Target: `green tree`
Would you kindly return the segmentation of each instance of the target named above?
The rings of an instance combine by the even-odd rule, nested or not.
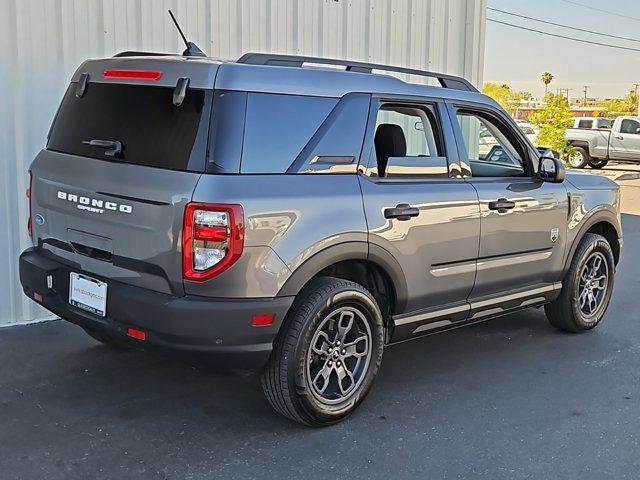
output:
[[[541,80],[545,86],[545,96],[546,96],[548,92],[548,88],[549,84],[553,81],[553,75],[549,72],[544,72],[541,76]]]
[[[549,148],[560,153],[564,158],[569,152],[568,145],[565,139],[565,130],[573,124],[573,118],[570,110],[568,101],[564,96],[548,93],[545,98],[546,102],[545,106],[530,115],[529,121],[538,126],[540,130],[537,140],[538,146]]]
[[[519,105],[522,100],[528,100],[532,98],[532,96],[530,92],[512,90],[507,84],[500,84],[492,82],[486,82],[483,87],[483,93],[491,97],[503,107],[509,114],[514,115]]]
[[[609,118],[614,118],[619,116],[638,115],[638,97],[635,91],[631,90],[625,98],[611,99],[599,105],[605,108],[605,110],[602,115]]]

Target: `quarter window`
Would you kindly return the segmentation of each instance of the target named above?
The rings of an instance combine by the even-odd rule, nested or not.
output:
[[[339,100],[332,98],[288,95],[252,93],[248,95],[246,119],[242,153],[241,173],[284,173],[309,141],[327,117]]]

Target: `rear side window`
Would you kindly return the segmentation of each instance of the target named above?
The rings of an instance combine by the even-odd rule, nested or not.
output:
[[[578,128],[591,129],[593,126],[593,121],[591,120],[579,120],[578,124]]]
[[[241,173],[285,173],[322,124],[339,100],[332,98],[289,95],[249,93],[247,101],[247,109],[242,154]]]
[[[50,134],[47,148],[54,151],[106,160],[177,170],[204,171],[207,137],[212,92],[188,88],[186,97],[180,107],[173,104],[173,88],[118,84],[90,83],[82,99],[75,96],[76,85],[72,83],[65,94]],[[114,158],[106,155],[108,149],[87,145],[92,140],[116,141],[121,143],[123,151]]]

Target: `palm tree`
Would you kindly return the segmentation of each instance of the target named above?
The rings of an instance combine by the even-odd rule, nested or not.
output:
[[[544,72],[541,77],[541,79],[545,86],[545,97],[548,92],[548,85],[552,82],[553,78],[553,75],[549,72]]]

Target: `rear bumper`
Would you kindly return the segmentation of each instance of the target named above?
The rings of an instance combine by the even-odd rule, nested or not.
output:
[[[293,301],[293,297],[280,297],[265,299],[215,299],[193,296],[177,297],[125,284],[82,271],[50,257],[34,248],[23,251],[20,257],[20,278],[24,293],[33,300],[36,293],[41,297],[40,304],[58,316],[82,327],[104,332],[112,336],[121,338],[141,347],[152,346],[219,356],[222,363],[229,366],[246,367],[257,367],[265,364],[272,349],[272,344],[287,312]],[[69,276],[71,271],[88,275],[108,283],[106,317],[101,317],[68,304]],[[275,321],[271,326],[253,327],[250,322],[255,314],[275,314]],[[126,335],[128,327],[143,330],[146,334],[146,341],[132,339]],[[52,280],[51,289],[47,285],[48,275]]]

